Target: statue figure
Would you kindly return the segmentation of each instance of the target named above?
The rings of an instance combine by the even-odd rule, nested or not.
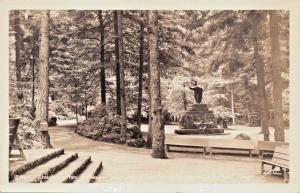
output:
[[[194,91],[194,96],[196,103],[199,103],[197,104],[201,103],[202,100],[203,90],[201,87],[197,86],[197,81],[193,80],[191,82],[192,86],[189,87],[190,89]]]

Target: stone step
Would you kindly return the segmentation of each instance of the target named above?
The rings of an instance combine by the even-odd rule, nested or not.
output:
[[[92,183],[96,181],[101,171],[102,167],[102,162],[92,161],[92,162],[86,169],[78,178],[75,182],[76,183]]]
[[[37,167],[33,169],[28,171],[22,175],[16,177],[12,182],[15,183],[28,183],[32,182],[37,183],[47,181],[48,177],[55,174],[56,173],[60,170],[67,166],[67,165],[79,157],[75,154],[66,153],[43,164],[38,166]]]
[[[91,157],[80,157],[74,161],[68,165],[68,166],[61,170],[56,174],[52,176],[51,175],[47,181],[47,183],[72,183],[75,179],[76,181],[77,176],[82,173],[91,162]]]
[[[39,166],[40,165],[44,164],[49,161],[63,154],[64,154],[64,149],[60,149],[46,155],[39,158],[33,160],[24,164],[19,167],[13,169],[9,171],[9,181],[10,181],[14,180],[15,176],[19,176],[25,173],[30,170],[34,169],[34,168]]]
[[[208,111],[208,107],[207,104],[193,104],[188,106],[188,111]]]

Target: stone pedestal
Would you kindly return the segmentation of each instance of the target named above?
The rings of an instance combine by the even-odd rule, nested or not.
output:
[[[187,111],[182,115],[180,122],[180,128],[183,129],[192,129],[209,128],[216,128],[216,119],[214,116],[213,112],[208,110],[207,104],[193,104],[189,106]]]

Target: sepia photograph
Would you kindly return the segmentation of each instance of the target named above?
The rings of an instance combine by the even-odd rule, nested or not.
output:
[[[188,10],[128,9],[11,9],[8,13],[8,89],[9,93],[8,112],[7,138],[8,168],[6,175],[10,185],[27,184],[95,184],[99,186],[110,184],[153,184],[158,183],[184,185],[201,183],[209,186],[214,184],[267,185],[288,185],[294,176],[290,174],[292,136],[290,125],[290,64],[290,11],[286,9],[210,9]]]

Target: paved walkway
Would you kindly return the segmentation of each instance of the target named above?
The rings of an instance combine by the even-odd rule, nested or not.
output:
[[[131,148],[124,145],[120,145],[97,141],[80,136],[74,132],[74,127],[70,126],[63,126],[52,128],[49,131],[54,148],[63,148],[67,151],[75,151],[81,154],[90,154],[94,160],[102,160],[104,167],[99,179],[96,181],[100,183],[150,183],[154,182],[167,183],[252,183],[282,183],[282,178],[274,176],[266,176],[260,175],[260,162],[258,158],[250,158],[237,156],[217,155],[203,157],[200,153],[186,153],[168,152],[169,159],[162,160],[160,159],[154,159],[150,156],[151,150],[143,148]]]

